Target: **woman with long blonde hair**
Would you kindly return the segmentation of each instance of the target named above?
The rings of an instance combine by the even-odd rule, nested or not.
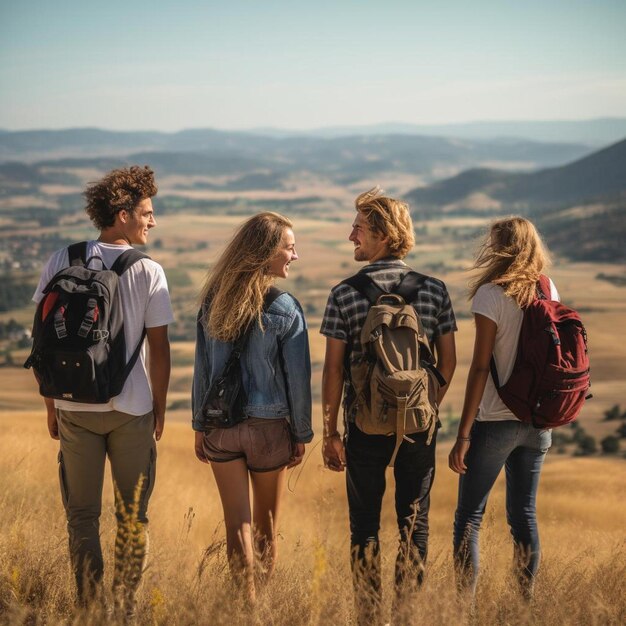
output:
[[[520,590],[527,599],[531,596],[540,557],[540,548],[536,515],[536,498],[541,468],[551,441],[551,430],[540,430],[517,419],[500,398],[490,374],[490,363],[493,354],[499,380],[504,383],[510,377],[515,361],[524,308],[535,299],[539,278],[549,262],[548,254],[533,224],[520,216],[494,221],[474,264],[477,276],[469,286],[476,331],[473,356],[468,375],[464,403],[456,442],[449,456],[449,467],[460,475],[458,502],[454,524],[454,552],[459,588],[475,592],[479,563],[478,534],[490,490],[504,465],[506,474],[506,513],[513,540]],[[550,280],[551,294],[545,294],[548,299],[558,300],[558,293]]]
[[[193,391],[193,427],[195,431],[195,454],[200,461],[210,463],[219,491],[225,517],[227,552],[232,574],[251,602],[255,600],[255,580],[265,580],[272,573],[276,558],[276,531],[286,470],[302,461],[306,443],[312,440],[311,416],[310,363],[307,327],[301,306],[291,294],[275,290],[273,284],[277,278],[287,278],[291,262],[298,259],[291,222],[285,217],[273,212],[262,212],[247,220],[238,230],[208,274],[201,296],[201,307],[198,319]],[[245,401],[239,423],[227,428],[207,426],[206,413],[207,396],[217,379],[221,377],[235,346],[242,352],[238,362]],[[261,561],[255,576],[255,552]],[[253,507],[249,495],[249,480],[252,485]]]

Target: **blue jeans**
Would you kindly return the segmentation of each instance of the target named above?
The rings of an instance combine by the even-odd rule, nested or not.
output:
[[[506,475],[506,505],[507,519],[515,545],[515,553],[518,579],[523,593],[528,596],[532,593],[534,577],[538,569],[540,557],[540,546],[536,516],[536,498],[541,468],[547,451],[551,444],[551,430],[538,430],[531,425],[514,420],[491,422],[475,422],[471,434],[471,444],[465,460],[467,472],[460,476],[458,502],[454,524],[454,553],[459,587],[475,591],[479,565],[479,553],[478,544],[479,530],[490,491],[504,464]]]

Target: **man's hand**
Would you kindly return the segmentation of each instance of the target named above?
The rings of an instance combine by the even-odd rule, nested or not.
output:
[[[287,470],[298,465],[301,463],[305,454],[305,443],[294,443],[293,448],[292,456],[288,465],[287,466]]]
[[[210,463],[206,456],[204,450],[203,443],[204,433],[202,432],[195,431],[195,444],[194,448],[195,450],[195,454],[199,461],[206,463]]]
[[[153,409],[154,417],[154,434],[156,441],[160,440],[163,434],[165,417],[164,413],[160,413]]]
[[[323,438],[322,453],[325,467],[334,471],[340,472],[344,470],[346,464],[345,459],[345,452],[343,442],[339,433],[338,432]]]

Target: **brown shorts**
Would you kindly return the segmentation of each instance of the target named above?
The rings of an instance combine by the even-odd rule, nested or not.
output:
[[[288,464],[293,454],[293,446],[288,422],[285,418],[274,419],[250,417],[234,427],[225,429],[219,428],[205,433],[203,445],[206,457],[213,462],[227,462],[241,458],[245,460],[249,470],[261,472],[276,470]]]

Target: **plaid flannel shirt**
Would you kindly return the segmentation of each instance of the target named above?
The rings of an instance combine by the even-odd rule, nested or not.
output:
[[[322,335],[340,340],[350,345],[352,358],[362,356],[363,350],[360,340],[360,333],[370,307],[369,301],[351,286],[341,283],[332,288],[327,303],[320,330]],[[420,318],[429,341],[432,346],[438,337],[457,330],[456,321],[448,292],[443,281],[428,276],[411,302]],[[368,273],[383,290],[390,292],[397,286],[406,273],[411,270],[401,259],[385,258],[374,262],[362,268],[359,272]],[[351,406],[354,395],[352,387],[346,379],[343,404],[345,410]],[[355,415],[345,415],[347,419],[352,421]]]

